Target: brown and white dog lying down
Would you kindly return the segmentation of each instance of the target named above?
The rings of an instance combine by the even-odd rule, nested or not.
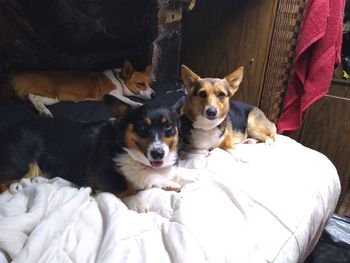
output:
[[[182,175],[193,175],[194,170],[177,167],[179,143],[179,121],[177,113],[173,108],[161,107],[153,107],[144,105],[134,109],[130,109],[120,121],[114,119],[95,123],[84,123],[73,121],[47,118],[25,121],[12,126],[0,132],[0,193],[7,190],[11,184],[24,177],[31,178],[38,176],[44,176],[48,178],[61,177],[79,186],[90,186],[94,192],[107,191],[113,193],[124,201],[129,208],[141,212],[149,211],[148,206],[138,196],[136,192],[154,187],[169,190],[180,191],[182,185],[188,183],[188,179],[182,180]]]
[[[244,68],[240,67],[230,74],[223,78],[202,78],[185,66],[181,66],[181,76],[188,94],[185,102],[181,119],[183,140],[187,151],[194,152],[204,150],[209,151],[218,147],[227,150],[233,149],[235,144],[244,142],[248,137],[256,139],[263,142],[272,143],[276,134],[276,125],[270,121],[259,108],[242,102],[235,101],[231,101],[232,97],[238,89],[243,77]]]
[[[142,103],[136,102],[125,96],[134,96],[145,100],[150,99],[155,96],[155,92],[150,88],[150,77],[152,66],[148,65],[143,72],[135,70],[129,61],[126,60],[121,69],[113,69],[100,72],[62,71],[53,70],[12,73],[6,81],[2,92],[2,96],[15,96],[24,101],[30,101],[42,117],[53,117],[51,111],[45,106],[50,105],[63,101],[67,101],[102,100],[105,95],[109,94],[134,107],[142,106]]]

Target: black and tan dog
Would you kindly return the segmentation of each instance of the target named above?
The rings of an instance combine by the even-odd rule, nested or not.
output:
[[[153,187],[179,191],[182,186],[172,180],[177,171],[174,166],[178,158],[178,136],[179,122],[177,114],[173,109],[163,108],[152,108],[148,106],[143,106],[132,110],[118,122],[114,119],[91,124],[70,121],[66,120],[40,119],[22,122],[7,129],[0,133],[0,192],[8,189],[10,184],[24,177],[44,176],[49,178],[61,177],[79,186],[91,186],[94,192],[109,191],[124,199],[129,208],[142,212],[148,211],[147,205],[136,195],[137,191]]]
[[[265,142],[273,141],[276,133],[276,125],[270,122],[261,110],[251,105],[241,102],[235,102],[230,100],[238,89],[243,77],[244,68],[242,66],[222,79],[218,78],[202,78],[196,74],[187,67],[182,64],[181,71],[181,76],[188,94],[183,109],[183,116],[181,116],[183,140],[188,151],[211,150],[218,147],[227,150],[233,149],[235,144],[244,142],[247,136]]]

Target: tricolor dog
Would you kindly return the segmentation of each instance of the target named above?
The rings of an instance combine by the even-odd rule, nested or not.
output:
[[[50,105],[63,101],[72,101],[97,100],[101,101],[106,94],[112,95],[124,102],[134,107],[140,106],[143,104],[133,101],[125,96],[134,96],[145,100],[150,99],[156,95],[150,86],[151,65],[147,66],[143,72],[135,70],[129,61],[126,60],[121,69],[113,69],[102,72],[61,71],[54,70],[42,71],[23,72],[10,74],[5,84],[2,93],[3,96],[16,96],[24,101],[30,101],[42,117],[53,117],[51,111],[45,106]]]
[[[202,78],[185,66],[181,66],[181,76],[188,95],[185,102],[181,119],[182,125],[182,132],[184,143],[188,151],[211,150],[218,147],[227,150],[233,149],[235,144],[244,142],[247,137],[251,137],[264,142],[269,142],[273,141],[276,133],[276,125],[270,122],[261,110],[251,105],[241,102],[235,102],[230,100],[237,90],[243,78],[244,67],[241,67],[236,70],[222,79],[218,78]]]
[[[178,159],[179,121],[177,114],[173,109],[162,107],[156,109],[145,105],[132,110],[119,121],[114,119],[96,123],[83,123],[66,120],[46,119],[39,119],[22,122],[2,131],[0,135],[0,191],[6,191],[10,184],[24,177],[31,178],[38,176],[44,176],[49,178],[61,177],[79,186],[91,186],[94,192],[107,191],[115,194],[126,202],[129,208],[141,212],[149,211],[147,205],[136,195],[138,191],[154,187],[170,190],[180,191],[181,185],[173,179],[177,176],[177,169],[175,165]]]

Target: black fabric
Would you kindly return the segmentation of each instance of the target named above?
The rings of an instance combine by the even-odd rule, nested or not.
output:
[[[152,87],[158,93],[155,99],[141,102],[157,106],[163,105],[172,106],[185,95],[178,78],[179,64],[179,54],[181,35],[181,21],[160,25],[158,30],[157,14],[158,10],[157,3],[163,8],[181,11],[177,1],[135,0],[0,0],[0,86],[7,73],[13,70],[59,69],[66,70],[99,70],[114,67],[120,67],[125,58],[129,59],[136,69],[142,70],[146,65],[153,63],[153,80]],[[98,121],[112,116],[101,102],[86,101],[77,103],[71,102],[62,102],[48,107],[55,118],[62,118],[83,121]],[[39,118],[37,112],[30,103],[25,103],[15,100],[0,99],[0,129],[24,120]],[[131,98],[138,101],[142,100]]]
[[[96,70],[113,67],[120,66],[124,59],[128,58],[136,68],[142,68],[151,62],[152,44],[158,33],[157,24],[157,5],[156,0],[33,0],[0,0],[0,70],[3,74],[11,70],[50,69],[61,69]]]
[[[304,263],[346,263],[350,262],[350,218],[334,215],[330,220],[322,234],[321,238],[315,248],[311,254]]]
[[[106,120],[113,117],[106,107],[103,102],[93,101],[84,101],[79,103],[71,102],[62,102],[49,106],[48,107],[53,114],[54,118],[61,119],[65,119],[86,122],[94,122]],[[31,120],[40,118],[37,112],[34,108],[30,103],[24,103],[16,99],[10,98],[0,98],[0,131],[8,127],[21,122],[25,120]]]
[[[61,119],[66,119],[87,122],[93,122],[106,120],[114,116],[108,110],[104,103],[99,101],[82,101],[80,102],[61,102],[47,107],[53,114],[54,118]],[[30,102],[25,103],[15,98],[0,98],[0,131],[5,128],[17,123],[27,120],[40,118],[37,111]],[[156,99],[145,101],[135,98],[130,98],[153,106],[172,106],[182,98],[185,96],[184,90],[181,83],[173,81],[164,82],[155,84],[154,88],[157,93]]]
[[[181,99],[185,96],[185,90],[182,84],[182,82],[179,82],[174,80],[170,80],[168,81],[162,81],[154,83],[153,83],[152,87],[155,91],[156,92],[156,96],[154,99],[146,101],[142,101],[143,103],[148,104],[154,106],[172,106],[174,105]]]
[[[74,102],[61,102],[47,107],[53,114],[54,118],[61,119],[65,119],[86,122],[94,122],[106,120],[113,117],[106,107],[103,102],[95,101],[83,101],[78,103]]]
[[[27,120],[37,119],[39,117],[38,116],[35,111],[34,111],[26,104],[18,100],[10,98],[0,98],[0,131],[14,124]]]

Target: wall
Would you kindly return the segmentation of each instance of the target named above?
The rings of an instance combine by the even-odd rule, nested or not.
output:
[[[236,96],[236,98],[255,105],[259,105],[271,38],[277,1],[263,1],[253,0],[249,1],[239,0],[229,0],[205,1],[197,1],[195,8],[190,13],[184,13],[182,32],[181,62],[189,67],[195,72],[203,77],[223,77],[242,65],[247,64],[251,58],[255,58],[255,63],[250,67],[246,69],[244,79]]]
[[[293,134],[293,137],[306,146],[321,152],[327,156],[333,163],[337,169],[339,175],[342,188],[341,195],[339,199],[338,206],[340,206],[350,185],[350,152],[349,148],[350,142],[350,81],[334,80],[331,85],[329,93],[324,97],[313,104],[308,110],[305,115],[303,127],[297,132]]]

